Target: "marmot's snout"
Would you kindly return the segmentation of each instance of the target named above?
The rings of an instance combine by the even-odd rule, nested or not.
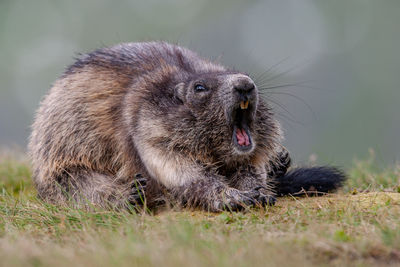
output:
[[[254,101],[254,98],[256,98],[255,88],[255,84],[249,79],[245,78],[240,78],[236,83],[235,81],[234,86],[233,88],[234,92],[238,97],[240,101],[240,105],[241,109],[247,109],[250,101]]]
[[[255,118],[256,110],[258,102],[258,92],[256,87],[254,83],[248,76],[241,75],[232,79],[232,85],[234,98],[234,105],[231,116],[233,125],[233,133],[232,137],[234,146],[239,152],[244,153],[249,153],[254,149],[254,145],[252,137],[252,124]]]

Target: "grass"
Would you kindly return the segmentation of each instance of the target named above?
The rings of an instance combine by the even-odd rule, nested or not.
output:
[[[30,178],[31,172],[29,165],[25,159],[12,156],[0,155],[0,266],[167,266],[338,266],[349,265],[353,266],[400,265],[400,197],[399,191],[400,166],[377,168],[372,158],[362,161],[355,161],[354,166],[348,170],[350,178],[343,190],[335,194],[317,198],[299,198],[289,197],[279,199],[276,205],[265,210],[253,209],[243,213],[224,213],[217,214],[195,211],[164,211],[156,215],[100,210],[88,211],[51,205],[38,200]]]

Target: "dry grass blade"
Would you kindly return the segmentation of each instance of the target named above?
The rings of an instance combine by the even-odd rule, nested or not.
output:
[[[25,160],[2,157],[0,163],[0,266],[72,266],[179,266],[183,265],[200,266],[269,266],[374,265],[400,265],[400,194],[396,192],[399,185],[399,167],[383,169],[373,167],[373,160],[357,161],[350,171],[350,180],[341,192],[316,198],[312,197],[299,198],[295,196],[278,199],[276,206],[264,209],[253,209],[243,213],[223,213],[217,214],[195,211],[167,211],[154,215],[102,210],[87,211],[73,208],[55,206],[41,202],[35,196],[30,179],[30,169]],[[366,188],[373,192],[361,193]]]

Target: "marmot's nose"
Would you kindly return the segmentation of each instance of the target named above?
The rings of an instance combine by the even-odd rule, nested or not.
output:
[[[234,83],[234,90],[238,92],[241,96],[246,97],[252,93],[253,93],[254,89],[255,89],[255,85],[250,79],[240,78]]]

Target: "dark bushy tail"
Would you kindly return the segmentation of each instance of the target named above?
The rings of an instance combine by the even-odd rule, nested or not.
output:
[[[280,196],[291,194],[291,195],[318,194],[331,192],[341,187],[346,179],[346,176],[343,171],[333,167],[312,167],[308,168],[297,168],[288,172],[284,175],[276,178],[277,183],[276,186],[277,195]]]

